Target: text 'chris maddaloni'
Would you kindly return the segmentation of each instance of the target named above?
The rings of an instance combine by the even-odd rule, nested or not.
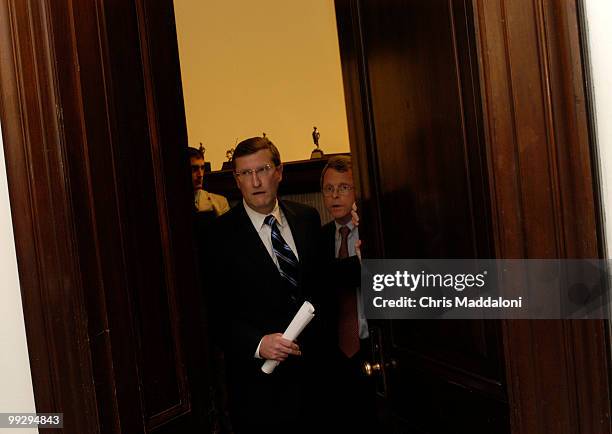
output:
[[[520,309],[522,305],[522,297],[509,298],[480,295],[487,284],[486,279],[488,273],[486,270],[479,273],[427,273],[423,271],[416,273],[405,271],[398,271],[388,274],[372,274],[372,290],[381,295],[375,295],[372,299],[372,305],[376,308],[414,308],[418,309],[441,308],[451,309],[456,308],[475,308],[480,309],[485,308],[515,308]],[[402,288],[409,291],[411,295],[394,296],[387,299],[382,292],[390,288]],[[416,296],[412,293],[422,288],[438,292],[433,294]],[[448,290],[454,291],[462,295],[448,295]],[[477,293],[468,295],[471,289]]]
[[[485,259],[366,259],[362,261],[360,294],[364,313],[367,319],[395,320],[410,319],[608,319],[612,310],[612,298],[609,294],[612,262],[600,260]]]

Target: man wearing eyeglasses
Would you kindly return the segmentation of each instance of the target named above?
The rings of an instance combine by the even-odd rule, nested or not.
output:
[[[316,363],[329,336],[322,333],[315,291],[318,287],[321,260],[319,247],[320,217],[315,209],[301,204],[277,200],[277,192],[284,173],[277,148],[266,137],[253,137],[238,144],[233,155],[234,177],[244,200],[216,221],[215,232],[220,238],[214,260],[215,268],[225,271],[225,276],[213,288],[213,302],[210,308],[213,314],[213,325],[217,327],[216,336],[225,352],[231,415],[237,433],[288,433],[315,432],[315,420],[322,415],[322,408],[316,407],[326,395],[325,389],[313,390],[318,381]],[[283,338],[282,333],[305,299],[311,300],[317,310],[315,318],[302,333],[299,345]],[[280,361],[279,365],[272,374],[264,374],[261,369],[264,359]]]
[[[347,280],[333,289],[335,294],[336,314],[335,328],[340,353],[337,358],[339,379],[339,397],[337,401],[340,414],[346,415],[346,432],[359,433],[377,432],[374,412],[375,404],[375,395],[374,384],[361,373],[361,365],[366,360],[371,360],[371,345],[369,341],[369,333],[359,289],[353,280]],[[359,232],[353,217],[355,197],[351,158],[347,156],[337,156],[329,159],[321,174],[321,185],[324,203],[334,220],[323,226],[321,231],[324,254],[327,262],[348,258],[356,259],[359,242]]]

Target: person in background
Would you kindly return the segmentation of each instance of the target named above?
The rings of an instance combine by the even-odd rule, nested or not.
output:
[[[363,362],[372,360],[368,326],[364,313],[359,287],[355,283],[355,279],[344,279],[344,283],[333,289],[336,308],[335,325],[336,336],[339,349],[338,353],[339,391],[338,405],[340,413],[345,415],[347,432],[362,433],[376,432],[375,399],[375,385],[361,370]],[[358,219],[355,213],[355,195],[351,159],[347,156],[337,156],[329,159],[321,174],[321,186],[325,206],[334,219],[321,228],[323,255],[328,263],[348,258],[356,260],[361,242],[357,225]]]
[[[228,201],[224,196],[208,192],[203,189],[203,182],[205,171],[205,166],[204,156],[200,150],[188,146],[188,153],[190,160],[192,179],[194,194],[194,206],[197,212],[213,212],[215,216],[220,216],[230,209]]]
[[[214,270],[211,259],[214,255],[215,249],[212,239],[213,222],[216,218],[229,210],[229,204],[224,196],[208,192],[203,189],[204,166],[205,162],[203,153],[197,149],[188,146],[187,152],[190,162],[194,197],[193,208],[193,225],[194,243],[198,265],[197,273],[204,293],[206,293]],[[211,400],[211,406],[208,410],[211,424],[211,432],[221,434],[233,434],[227,400],[227,390],[224,369],[223,352],[213,347],[210,353],[211,365],[215,367],[216,372],[209,393]],[[207,310],[202,306],[203,311]]]

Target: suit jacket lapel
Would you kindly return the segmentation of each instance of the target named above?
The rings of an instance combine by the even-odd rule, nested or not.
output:
[[[336,259],[336,225],[333,221],[324,226],[324,231],[325,231],[323,235],[325,244],[326,252],[329,259]]]
[[[304,229],[302,220],[300,218],[294,211],[283,202],[279,201],[281,207],[289,225],[296,247],[299,259],[298,260],[298,266],[299,280],[298,291],[299,295],[303,295],[303,284],[304,280],[303,276],[304,268],[304,264],[307,260],[307,253],[304,247],[308,244],[307,235],[308,235]]]
[[[289,225],[296,247],[299,258],[300,268],[304,252],[304,247],[307,242],[304,238],[306,234],[302,227],[301,221],[297,215],[284,203],[279,201],[280,206]]]

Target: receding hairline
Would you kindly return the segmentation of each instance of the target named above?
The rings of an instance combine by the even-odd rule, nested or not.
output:
[[[232,160],[234,162],[239,159],[247,157],[258,154],[260,152],[262,152],[267,151],[269,156],[270,156],[270,160],[273,160],[274,158],[273,153],[270,149],[264,148],[258,150],[257,151],[242,155],[236,156],[233,157]]]
[[[342,173],[352,172],[352,161],[350,156],[342,155],[330,157],[321,173],[320,184],[322,188],[324,177],[328,170],[331,169],[336,171]]]
[[[258,137],[252,137],[244,140],[237,145],[234,151],[232,159],[232,165],[235,170],[236,165],[235,162],[239,158],[255,154],[262,150],[269,150],[272,162],[277,166],[281,166],[281,162],[280,153],[277,148],[268,138],[256,136]]]

